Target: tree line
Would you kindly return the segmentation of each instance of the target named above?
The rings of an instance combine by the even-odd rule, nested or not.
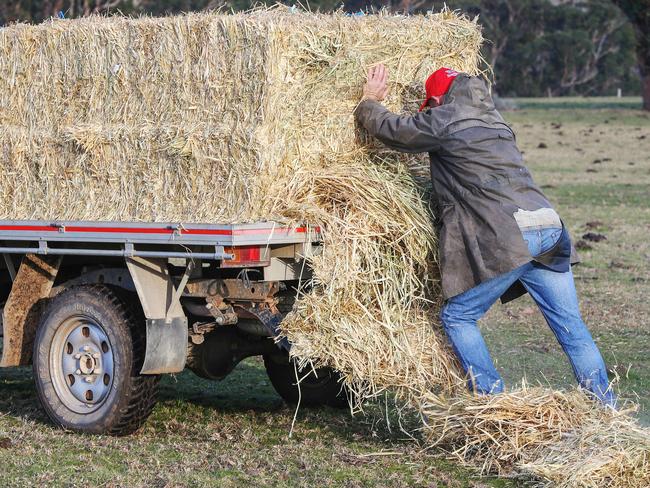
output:
[[[483,56],[492,67],[495,91],[502,96],[612,95],[620,89],[626,94],[643,94],[646,109],[650,110],[650,0],[448,0],[444,2],[428,0],[326,0],[304,0],[304,4],[315,10],[329,11],[340,8],[352,12],[386,8],[395,12],[419,13],[442,8],[444,4],[453,9],[459,9],[472,17],[477,16],[487,40],[483,49]],[[55,16],[75,17],[119,12],[126,15],[164,15],[226,7],[235,10],[247,9],[260,2],[253,0],[22,0],[0,3],[0,25],[19,21],[36,23]]]

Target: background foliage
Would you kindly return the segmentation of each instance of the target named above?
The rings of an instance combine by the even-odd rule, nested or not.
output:
[[[453,9],[461,9],[473,17],[477,16],[488,42],[484,49],[484,57],[493,66],[496,93],[504,96],[612,95],[620,87],[625,95],[639,94],[641,90],[639,61],[635,52],[635,27],[621,10],[609,0],[446,0],[446,5]],[[246,9],[259,2],[252,0],[22,0],[13,2],[0,1],[0,25],[17,21],[39,22],[62,13],[69,18],[97,13],[106,14],[120,12],[129,15],[163,15],[183,12],[221,8]],[[335,0],[303,0],[310,9],[328,10],[343,8],[349,12],[386,7],[394,11],[415,13],[443,8],[443,2],[427,0],[347,0],[343,3]]]

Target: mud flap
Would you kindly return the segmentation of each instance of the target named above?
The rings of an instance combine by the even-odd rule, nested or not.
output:
[[[62,260],[62,256],[40,256],[32,254],[25,255],[19,268],[3,311],[3,344],[2,359],[0,367],[27,365],[31,364],[32,352],[32,346],[40,318],[42,305],[49,295]]]
[[[126,259],[127,265],[132,278],[146,318],[146,351],[141,374],[156,374],[181,372],[184,368],[187,354],[188,332],[188,322],[179,300],[180,295],[185,284],[181,283],[178,289],[175,288],[167,266],[166,259],[147,259],[140,257],[131,257]]]
[[[158,374],[182,371],[185,366],[188,335],[188,321],[186,317],[175,317],[169,321],[162,319],[146,319],[146,353],[144,362],[142,367],[141,374]]]

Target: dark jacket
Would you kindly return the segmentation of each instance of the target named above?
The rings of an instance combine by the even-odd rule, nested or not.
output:
[[[513,215],[518,209],[535,210],[552,205],[533,181],[530,173],[524,165],[513,132],[497,111],[484,81],[479,78],[461,74],[455,79],[441,106],[429,109],[414,115],[398,116],[377,102],[368,100],[360,103],[355,112],[358,122],[390,148],[409,153],[428,152],[431,160],[432,194],[440,224],[440,261],[443,294],[446,299],[461,293],[483,282],[533,261]],[[570,268],[570,257],[575,256],[566,228],[561,240],[551,251],[533,260],[559,272]],[[525,291],[519,282],[501,298],[506,301],[520,295]]]

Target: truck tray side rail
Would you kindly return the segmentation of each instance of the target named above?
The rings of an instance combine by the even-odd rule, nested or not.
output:
[[[45,221],[25,221],[3,220],[0,224],[0,253],[8,254],[73,255],[167,258],[181,258],[190,257],[209,260],[231,260],[233,255],[226,250],[240,246],[265,246],[317,242],[320,238],[320,228],[305,225],[289,227],[272,222],[264,222],[248,224],[204,224],[72,221],[55,222]]]

